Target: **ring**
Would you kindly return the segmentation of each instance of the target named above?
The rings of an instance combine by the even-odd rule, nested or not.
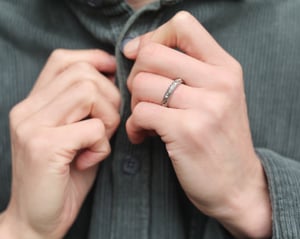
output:
[[[168,102],[170,97],[174,92],[179,85],[183,83],[183,80],[180,78],[178,78],[174,80],[170,85],[166,91],[161,102],[161,105],[165,107],[168,107]]]

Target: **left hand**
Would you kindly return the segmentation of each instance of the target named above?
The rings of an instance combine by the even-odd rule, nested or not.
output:
[[[136,61],[128,79],[128,87],[132,94],[132,114],[127,122],[127,132],[130,139],[133,143],[140,143],[147,135],[155,133],[159,135],[166,145],[167,151],[171,159],[178,178],[189,199],[204,213],[217,219],[235,236],[241,238],[266,238],[271,236],[271,211],[266,179],[262,166],[255,152],[251,138],[244,91],[242,70],[240,64],[221,47],[217,43],[195,18],[185,12],[179,12],[171,20],[154,31],[134,39],[125,46],[124,51],[125,56]],[[184,83],[178,86],[168,101],[168,107],[162,107],[161,102],[164,94],[169,86],[177,78],[183,79]]]

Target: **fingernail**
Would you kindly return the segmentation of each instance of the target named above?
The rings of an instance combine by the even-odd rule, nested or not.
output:
[[[140,43],[140,38],[138,37],[134,38],[130,38],[126,37],[122,42],[121,47],[122,52],[126,55],[131,55],[137,51]]]
[[[127,45],[127,43],[131,41],[133,38],[134,40],[134,37],[128,36],[126,37],[122,40],[122,41],[120,45],[120,49],[123,53],[124,51],[125,45]]]

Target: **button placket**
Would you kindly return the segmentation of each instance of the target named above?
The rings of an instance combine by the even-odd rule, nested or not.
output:
[[[138,173],[140,169],[140,161],[134,157],[130,156],[126,156],[123,160],[122,165],[122,169],[123,173],[130,175],[134,175]]]

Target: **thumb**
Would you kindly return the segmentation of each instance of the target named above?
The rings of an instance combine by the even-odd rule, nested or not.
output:
[[[123,40],[122,47],[122,51],[125,56],[129,59],[134,59],[138,56],[137,55],[139,48],[141,40],[141,36],[139,36],[137,37],[132,39],[128,38],[126,38]]]

